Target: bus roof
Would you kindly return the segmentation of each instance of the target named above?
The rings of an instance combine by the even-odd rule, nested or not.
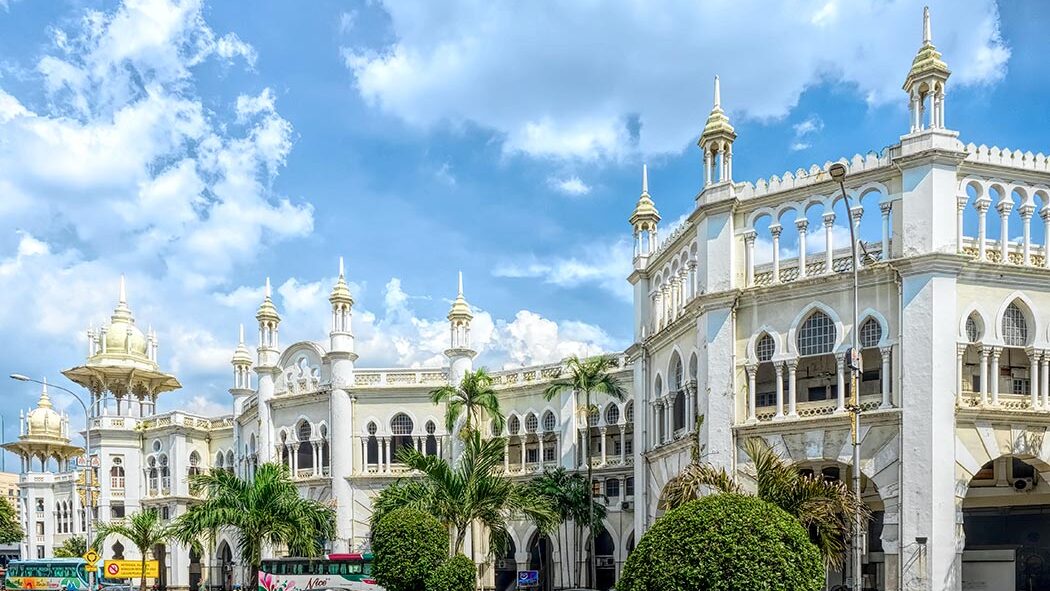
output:
[[[329,560],[333,561],[342,560],[369,560],[373,559],[373,554],[369,552],[367,553],[335,553],[320,557],[279,557],[264,559],[265,562],[300,561],[322,561]]]

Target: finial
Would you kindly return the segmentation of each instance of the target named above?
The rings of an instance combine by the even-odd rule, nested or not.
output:
[[[264,296],[267,299],[271,298],[271,287],[270,278],[267,276],[266,278]]]
[[[340,256],[339,259],[339,277],[340,279],[344,278],[344,260],[342,256]]]
[[[125,275],[121,274],[120,278],[119,291],[119,304],[127,304],[126,289],[126,284]]]
[[[714,107],[720,107],[720,82],[717,74],[714,79]]]
[[[459,271],[458,276],[458,295],[461,296],[463,295],[463,276],[462,271]]]
[[[239,327],[239,344],[242,345],[244,344],[244,326],[242,322]]]
[[[923,44],[932,44],[932,38],[930,16],[930,11],[928,6],[925,6],[923,16]]]
[[[648,182],[647,169],[647,165],[643,163],[643,168],[642,191],[643,194],[648,194]]]
[[[48,391],[47,383],[47,379],[45,376],[42,382],[42,386],[41,395],[37,406],[44,407],[51,407]]]

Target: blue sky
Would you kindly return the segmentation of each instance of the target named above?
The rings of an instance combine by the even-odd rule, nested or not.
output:
[[[736,180],[751,180],[888,146],[907,130],[906,98],[900,86],[921,40],[922,3],[884,0],[791,2],[777,8],[765,2],[556,3],[387,1],[209,3],[169,0],[110,2],[43,2],[0,0],[0,328],[3,371],[52,377],[83,360],[87,323],[103,321],[114,306],[119,273],[128,274],[130,304],[140,323],[158,330],[162,365],[176,372],[186,387],[160,405],[212,413],[227,407],[228,363],[240,321],[251,327],[265,276],[275,283],[283,343],[326,337],[328,291],[343,255],[355,296],[355,328],[362,366],[436,364],[448,339],[444,317],[454,293],[456,272],[463,270],[468,300],[479,310],[474,333],[483,363],[493,367],[552,361],[568,353],[623,348],[631,338],[628,274],[630,230],[626,222],[639,191],[641,163],[649,162],[651,192],[665,220],[664,228],[689,211],[701,177],[695,138],[710,108],[712,76],[721,75],[723,102],[738,130],[733,169]],[[1045,75],[1050,9],[1043,2],[932,1],[934,41],[950,66],[947,124],[969,141],[1046,152],[1049,80]],[[9,437],[19,408],[32,404],[37,390],[14,382],[4,385]]]

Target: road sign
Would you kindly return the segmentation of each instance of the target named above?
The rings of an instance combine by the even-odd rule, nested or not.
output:
[[[533,588],[539,586],[539,572],[535,570],[518,570],[517,584],[518,588]]]
[[[139,578],[143,576],[141,560],[106,560],[104,565],[106,577],[118,579],[125,578]],[[145,576],[148,578],[157,578],[159,575],[159,565],[157,560],[149,560],[145,562]]]
[[[96,563],[100,557],[98,553],[94,549],[90,549],[82,556],[86,563],[92,564]]]

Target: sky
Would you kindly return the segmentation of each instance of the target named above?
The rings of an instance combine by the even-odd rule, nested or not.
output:
[[[184,389],[163,396],[158,407],[210,414],[229,411],[230,356],[242,322],[251,336],[266,276],[273,282],[283,344],[328,337],[328,294],[343,256],[352,292],[359,367],[439,365],[448,340],[446,315],[460,270],[476,316],[472,333],[481,366],[500,368],[555,361],[569,354],[619,350],[631,344],[630,213],[639,194],[642,162],[649,165],[650,191],[663,217],[663,233],[691,210],[701,174],[696,138],[711,107],[713,76],[721,77],[722,102],[739,134],[733,150],[735,180],[753,180],[886,147],[907,132],[907,103],[901,85],[921,41],[922,3],[896,0],[596,2],[426,1],[207,2],[196,0],[54,1],[0,0],[0,369],[72,385],[58,372],[84,362],[87,327],[105,322],[116,303],[119,275],[127,275],[129,303],[141,328],[152,326],[159,336],[161,365],[181,379]],[[1050,54],[1050,6],[1041,1],[931,1],[934,41],[951,68],[946,120],[964,141],[1048,152],[1046,55]],[[7,440],[17,435],[17,412],[36,403],[37,386],[0,382]],[[73,400],[58,392],[57,405],[72,411]]]

